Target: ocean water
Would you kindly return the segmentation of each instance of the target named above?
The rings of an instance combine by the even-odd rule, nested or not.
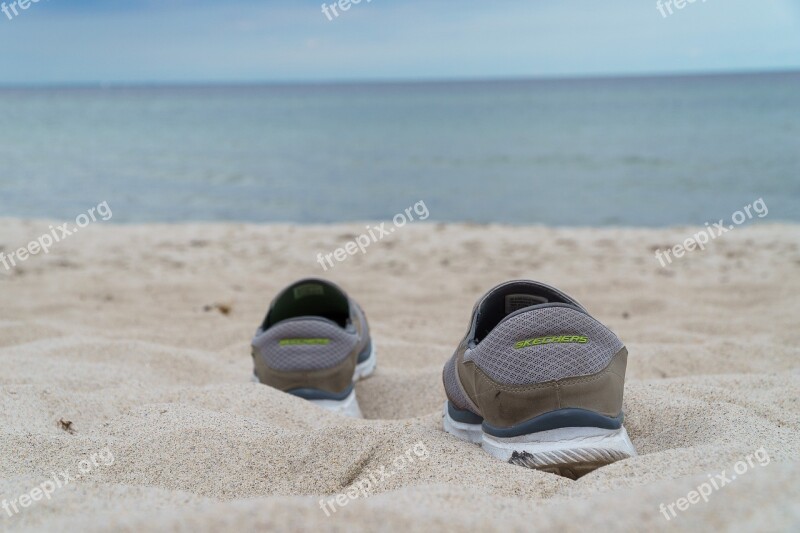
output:
[[[41,217],[67,220],[105,200],[113,208],[115,222],[182,221],[186,220],[319,223],[359,220],[386,220],[421,199],[428,206],[431,220],[566,225],[633,225],[656,226],[715,221],[762,197],[769,207],[769,220],[800,220],[800,74],[398,84],[293,85],[209,87],[0,89],[0,216]]]

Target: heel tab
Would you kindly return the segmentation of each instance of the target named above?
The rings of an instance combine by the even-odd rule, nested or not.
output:
[[[591,317],[587,311],[582,306],[566,303],[554,302],[552,303],[545,303],[533,305],[518,309],[509,314],[500,321],[500,325],[507,320],[522,314],[537,310],[555,308],[565,308],[570,309]]]

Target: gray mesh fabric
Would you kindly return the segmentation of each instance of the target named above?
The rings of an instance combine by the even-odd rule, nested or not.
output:
[[[590,316],[574,308],[562,306],[548,306],[521,313],[505,320],[495,328],[474,349],[466,351],[465,360],[471,360],[489,376],[499,383],[514,385],[532,384],[597,373],[605,368],[614,356],[623,346],[622,342],[607,328]],[[585,335],[590,339],[587,344],[571,343],[551,343],[514,349],[515,343],[536,337],[558,335]]]
[[[455,366],[456,356],[454,355],[449,360],[444,367],[443,376],[445,390],[448,398],[455,407],[462,410],[468,409],[468,403],[457,381],[458,379]]]
[[[343,361],[359,343],[360,336],[355,332],[349,332],[326,320],[315,318],[302,318],[284,321],[274,325],[266,331],[259,330],[253,341],[253,345],[268,367],[280,371],[318,370],[335,366]],[[297,338],[330,339],[327,345],[296,345],[280,346],[281,339],[299,339]]]

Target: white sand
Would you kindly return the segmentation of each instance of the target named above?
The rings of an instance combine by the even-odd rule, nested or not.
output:
[[[119,530],[244,531],[256,528],[283,530],[609,530],[641,531],[654,529],[796,531],[800,528],[800,467],[794,462],[800,451],[800,226],[751,223],[662,269],[652,251],[679,243],[694,232],[693,227],[658,230],[512,228],[496,226],[412,224],[324,274],[315,261],[317,252],[328,253],[365,228],[361,224],[321,227],[230,225],[100,226],[87,229],[9,273],[0,264],[0,499],[15,500],[66,467],[76,474],[79,461],[107,447],[116,458],[11,517],[0,507],[0,530]],[[441,431],[441,368],[465,330],[474,300],[496,283],[513,278],[532,278],[556,285],[577,298],[621,337],[630,351],[625,403],[627,428],[640,454],[575,481],[502,463]],[[300,276],[323,274],[344,286],[365,307],[379,348],[379,370],[356,388],[366,420],[344,419],[262,385],[250,383],[249,340],[275,291]],[[368,473],[387,466],[419,441],[429,453],[376,485],[370,497],[353,500],[328,518],[318,500],[346,490]],[[659,511],[724,469],[729,478],[736,463],[763,447],[771,462],[749,470],[668,522]],[[47,231],[48,221],[0,220],[0,245],[7,253]],[[203,309],[213,304],[231,305],[230,315]],[[73,422],[67,432],[58,420]]]

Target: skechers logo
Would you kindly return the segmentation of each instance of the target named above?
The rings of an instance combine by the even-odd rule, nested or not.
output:
[[[584,344],[588,342],[589,340],[587,336],[579,335],[561,335],[559,336],[549,336],[541,337],[520,341],[514,344],[514,349],[519,349],[532,346],[555,343],[577,343]]]
[[[279,342],[279,346],[288,346],[311,345],[327,345],[330,343],[330,339],[324,338],[292,338],[288,339],[281,339]]]

